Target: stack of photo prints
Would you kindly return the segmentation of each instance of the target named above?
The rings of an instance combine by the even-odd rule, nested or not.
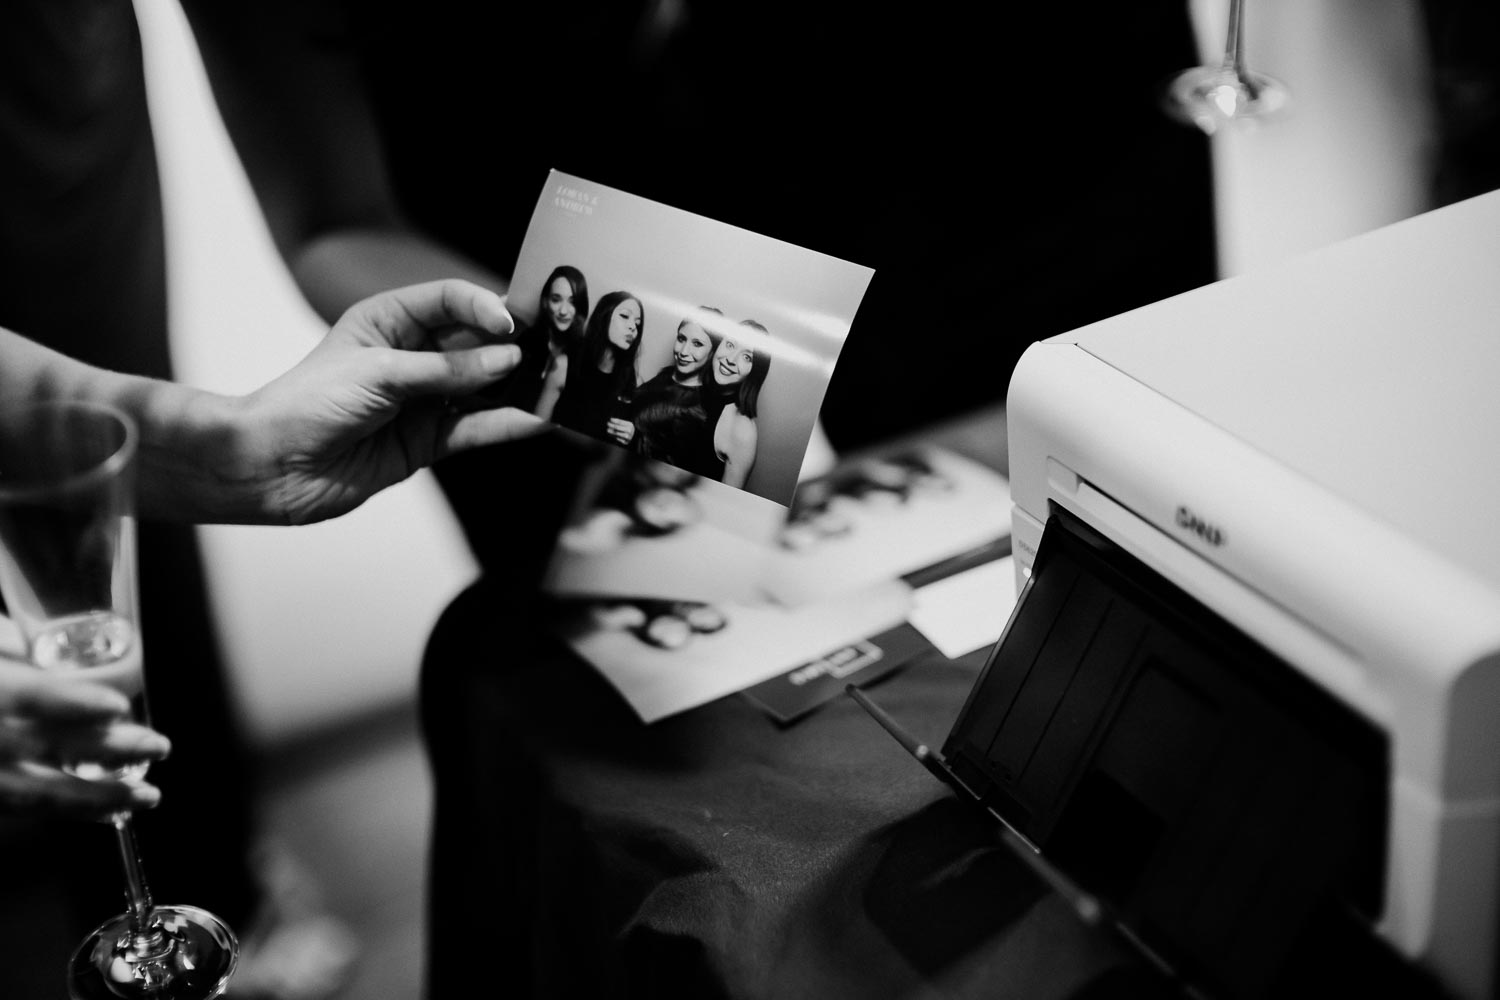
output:
[[[912,448],[798,483],[829,380],[872,270],[554,171],[539,199],[513,275],[508,302],[524,357],[503,388],[504,398],[564,429],[616,445],[587,474],[546,576],[557,633],[615,687],[646,723],[784,676],[836,680],[886,654],[865,641],[903,627],[912,606],[912,586],[901,576],[1008,536],[1010,504],[1006,480],[978,464],[940,449]],[[789,720],[805,707],[767,705],[773,715]]]

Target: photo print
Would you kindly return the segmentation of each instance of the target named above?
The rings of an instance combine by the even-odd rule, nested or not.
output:
[[[773,600],[795,606],[918,571],[1009,536],[1012,504],[1008,481],[989,467],[944,448],[914,446],[844,465],[829,475],[803,483],[776,540],[776,553],[767,561],[761,583]]]
[[[897,579],[794,609],[766,602],[707,605],[689,601],[576,601],[564,605],[556,627],[564,640],[581,657],[593,664],[647,724],[773,678],[790,668],[898,626],[907,617],[912,604],[911,589]]]
[[[752,602],[763,598],[763,586],[774,552],[774,540],[786,518],[787,510],[762,498],[623,450],[611,452],[589,468],[579,485],[567,522],[558,536],[542,588],[556,597],[626,598]]]
[[[995,558],[988,550],[1009,535],[1011,502],[1007,480],[989,468],[943,448],[908,444],[887,452],[849,459],[827,475],[803,481],[790,511],[743,492],[625,452],[610,452],[586,474],[556,545],[543,587],[552,598],[549,625],[579,656],[593,664],[647,723],[814,663],[839,662],[847,649],[913,618],[930,575],[973,557]],[[979,621],[992,621],[1000,601],[981,595]],[[796,696],[796,716],[813,706],[810,696]],[[923,632],[935,614],[928,601]]]
[[[610,443],[633,455],[788,506],[834,365],[873,273],[870,269],[554,171],[538,200],[512,279],[507,306],[517,322],[524,359],[505,385],[505,402],[530,410],[557,425]]]

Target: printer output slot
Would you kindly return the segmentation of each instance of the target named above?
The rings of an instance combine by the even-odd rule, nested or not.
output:
[[[1383,947],[1371,930],[1383,907],[1390,765],[1388,740],[1378,727],[1067,510],[1058,507],[1050,518],[1024,595],[945,743],[942,756],[961,781],[1066,875],[1110,906],[1133,935],[1211,995],[1233,997],[1284,995],[1292,979],[1308,976],[1307,936],[1356,942],[1360,949]]]

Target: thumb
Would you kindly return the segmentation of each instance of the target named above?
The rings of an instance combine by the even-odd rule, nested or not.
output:
[[[545,432],[552,425],[525,411],[507,407],[454,415],[439,434],[437,458],[474,448],[530,437]]]

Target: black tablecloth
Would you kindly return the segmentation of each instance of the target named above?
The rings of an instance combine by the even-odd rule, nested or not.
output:
[[[1161,994],[1166,988],[1109,932],[1088,927],[999,843],[993,822],[957,800],[853,702],[843,697],[787,729],[736,695],[645,727],[601,677],[538,627],[540,599],[523,588],[485,579],[462,594],[446,611],[432,637],[423,668],[423,711],[436,785],[430,901],[430,997],[965,997],[1086,998]],[[870,693],[921,739],[940,745],[981,665],[980,653],[953,663],[933,653],[877,685]]]

